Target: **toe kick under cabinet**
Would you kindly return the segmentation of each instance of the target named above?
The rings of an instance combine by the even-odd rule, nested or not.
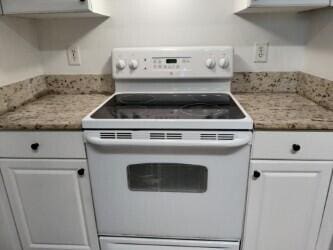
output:
[[[1,240],[0,249],[22,250],[67,250],[71,249],[80,250],[99,250],[94,214],[86,156],[81,132],[0,132],[0,167],[2,179],[0,183],[0,193],[5,188],[9,202],[8,206],[1,204],[0,209],[4,210],[10,207],[13,220],[7,231],[0,227],[0,234],[7,234],[11,233],[13,241],[10,249]],[[14,236],[17,230],[16,242]],[[4,188],[1,185],[3,179]],[[7,218],[7,224],[11,223]]]
[[[318,240],[319,233],[323,222],[323,216],[327,202],[327,197],[330,186],[333,164],[333,132],[269,132],[255,132],[250,170],[244,237],[242,250],[315,250]],[[323,250],[332,250],[330,249],[319,249]]]

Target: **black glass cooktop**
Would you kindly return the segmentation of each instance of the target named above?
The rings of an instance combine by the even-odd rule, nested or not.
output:
[[[92,115],[92,119],[240,119],[245,118],[245,116],[231,97],[227,94],[119,94],[114,97]]]

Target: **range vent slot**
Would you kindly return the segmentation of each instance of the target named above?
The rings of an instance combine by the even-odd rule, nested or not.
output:
[[[217,134],[200,134],[200,140],[217,140]]]
[[[180,133],[167,133],[167,139],[172,140],[181,140],[182,138],[182,134]]]
[[[165,133],[150,133],[150,139],[153,140],[164,140],[165,138]]]
[[[110,132],[104,132],[100,133],[100,139],[132,139],[132,133],[118,132],[120,133]]]
[[[234,134],[216,134],[210,133],[212,134],[200,134],[200,140],[234,140]]]
[[[117,139],[132,139],[132,133],[128,133],[122,132],[121,133],[117,133]]]
[[[100,139],[115,139],[116,137],[115,133],[102,132],[101,134],[100,132]]]
[[[218,134],[218,140],[234,140],[234,134]]]
[[[150,133],[150,139],[153,140],[182,140],[183,138],[181,133],[161,133],[155,132],[157,133]]]

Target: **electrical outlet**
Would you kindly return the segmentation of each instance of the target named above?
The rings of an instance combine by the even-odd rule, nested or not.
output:
[[[265,43],[255,43],[255,51],[254,62],[257,63],[267,63],[268,59],[268,53],[269,43],[267,42]]]
[[[71,65],[81,65],[81,60],[79,48],[78,46],[71,46],[73,47],[69,47],[67,50],[68,64]]]

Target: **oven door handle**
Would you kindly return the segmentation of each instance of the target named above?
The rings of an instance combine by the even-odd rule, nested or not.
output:
[[[124,146],[129,147],[129,146],[148,147],[201,147],[224,148],[236,148],[244,146],[250,144],[251,139],[252,138],[248,136],[243,138],[237,138],[233,140],[228,141],[228,140],[223,141],[221,140],[212,141],[196,140],[151,140],[129,139],[102,139],[95,137],[86,136],[86,141],[90,144],[99,146],[114,147]]]

